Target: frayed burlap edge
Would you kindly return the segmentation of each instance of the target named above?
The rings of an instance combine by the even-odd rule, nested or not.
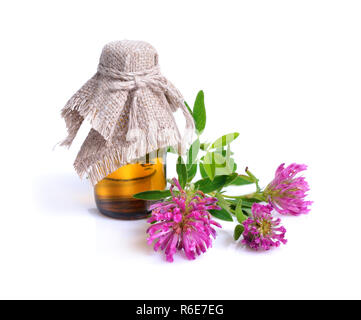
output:
[[[94,162],[94,164],[89,166],[85,165],[84,158],[79,159],[78,156],[74,163],[74,167],[79,176],[82,178],[86,176],[90,181],[94,185],[105,177],[126,164],[135,163],[141,158],[148,154],[155,152],[160,149],[172,146],[175,148],[179,148],[180,135],[177,130],[167,130],[166,133],[158,135],[158,140],[155,146],[147,143],[147,140],[140,144],[138,140],[130,146],[125,147],[109,148],[105,154],[104,152],[101,160],[92,161],[92,156],[90,156],[86,159],[90,162]]]

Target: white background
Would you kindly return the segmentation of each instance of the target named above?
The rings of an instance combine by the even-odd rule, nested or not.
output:
[[[316,298],[360,298],[361,276],[360,238],[361,212],[359,204],[360,194],[361,15],[361,1],[238,1],[14,1],[0,2],[1,183],[0,238],[0,298],[87,298],[160,299],[187,298],[191,299]],[[283,218],[289,243],[281,248],[262,253],[249,250],[232,241],[233,223],[224,223],[213,248],[195,261],[188,261],[180,254],[172,265],[146,245],[146,221],[118,221],[101,216],[95,208],[91,186],[77,177],[72,164],[85,129],[70,150],[52,149],[55,144],[66,136],[65,126],[59,112],[71,95],[95,72],[102,47],[106,42],[124,39],[146,40],[158,49],[163,74],[176,84],[189,102],[193,102],[198,90],[204,89],[208,116],[208,126],[204,134],[210,141],[225,133],[239,131],[240,136],[234,145],[240,168],[247,166],[260,178],[263,186],[269,182],[278,164],[296,162],[310,165],[306,175],[311,187],[312,212],[307,216]],[[173,163],[171,158],[167,167],[172,173]]]

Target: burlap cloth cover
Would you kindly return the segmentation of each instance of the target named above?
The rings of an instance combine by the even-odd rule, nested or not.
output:
[[[160,74],[158,63],[158,55],[155,49],[146,42],[125,40],[108,43],[103,49],[96,74],[81,87],[67,103],[60,113],[65,120],[69,136],[60,144],[69,147],[72,143],[84,119],[89,120],[92,128],[84,142],[75,160],[74,167],[80,177],[87,176],[94,185],[106,176],[122,166],[133,162],[149,153],[161,148],[174,146],[184,151],[185,144],[189,143],[194,129],[193,119],[184,104],[184,100],[179,92],[165,77]],[[172,114],[179,108],[182,110],[186,120],[186,130],[182,138]]]

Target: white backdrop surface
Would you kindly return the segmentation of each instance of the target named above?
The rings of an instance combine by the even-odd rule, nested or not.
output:
[[[28,298],[173,299],[177,298],[208,299],[361,298],[360,243],[361,210],[358,204],[360,195],[361,20],[361,3],[357,1],[154,1],[15,1],[0,3],[0,67],[1,127],[0,298]],[[240,167],[248,167],[261,178],[262,187],[269,183],[278,164],[296,162],[309,164],[306,176],[311,186],[310,199],[314,201],[310,215],[283,218],[289,244],[267,252],[252,252],[232,240],[234,224],[225,222],[212,249],[194,261],[188,261],[180,254],[172,265],[146,244],[146,221],[116,221],[100,215],[95,206],[92,189],[88,182],[79,180],[71,164],[86,132],[85,127],[70,151],[52,147],[67,134],[59,112],[69,97],[95,72],[102,46],[109,41],[123,39],[147,40],[158,49],[162,73],[176,84],[189,102],[193,101],[198,90],[204,89],[208,116],[205,136],[212,140],[225,133],[238,131],[240,136],[233,146]],[[173,173],[174,159],[170,157],[168,162],[169,178]]]

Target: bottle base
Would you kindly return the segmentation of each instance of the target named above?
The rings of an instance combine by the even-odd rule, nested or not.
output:
[[[115,219],[128,220],[133,220],[144,219],[150,216],[150,212],[148,206],[147,201],[141,200],[131,199],[133,200],[127,199],[128,200],[120,199],[98,199],[96,196],[96,204],[99,211],[104,215]]]

